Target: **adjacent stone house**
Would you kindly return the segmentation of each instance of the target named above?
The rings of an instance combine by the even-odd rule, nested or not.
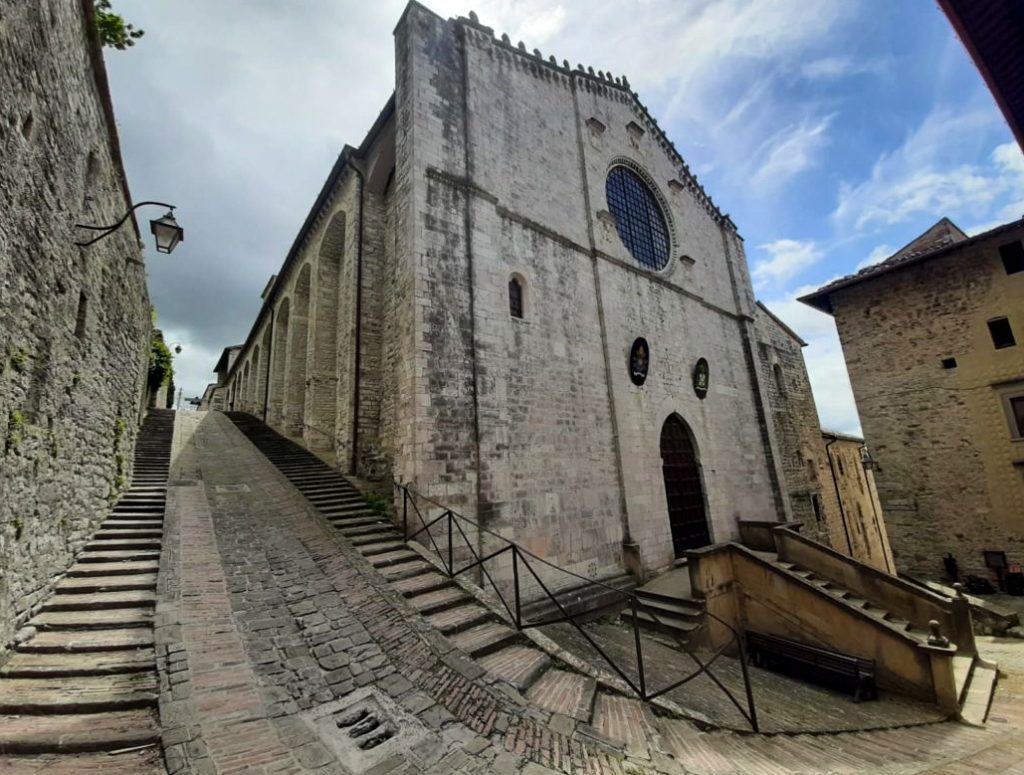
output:
[[[902,571],[934,579],[946,573],[943,559],[952,554],[962,572],[997,578],[993,564],[1024,562],[1024,351],[1018,341],[1024,334],[1024,220],[1013,222],[970,238],[945,217],[925,233],[881,263],[834,282],[801,300],[835,317],[864,431],[878,465],[875,475],[896,563]]]
[[[136,428],[143,408],[151,319],[138,231],[134,221],[90,247],[75,246],[84,236],[73,224],[111,224],[120,219],[130,206],[100,46],[92,22],[92,2],[49,0],[45,2],[3,3],[0,43],[0,267],[0,645],[5,644],[102,519],[110,503],[130,478]]]
[[[623,77],[569,65],[498,36],[474,17],[446,20],[412,1],[395,28],[396,89],[360,148],[345,147],[279,271],[263,293],[263,306],[227,378],[229,408],[253,413],[359,476],[400,481],[570,569],[595,578],[629,569],[643,575],[670,565],[688,549],[736,537],[738,519],[783,520],[791,514],[776,425],[767,416],[772,372],[759,356],[758,316],[741,239],[732,221],[718,209]],[[800,352],[781,366],[807,383]],[[802,432],[820,440],[816,415]]]

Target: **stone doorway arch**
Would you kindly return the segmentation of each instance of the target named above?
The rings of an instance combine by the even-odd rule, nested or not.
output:
[[[682,557],[686,550],[699,548],[711,543],[710,531],[707,519],[706,504],[699,459],[690,429],[678,414],[672,413],[664,422],[661,433],[660,446],[668,516],[675,557]]]

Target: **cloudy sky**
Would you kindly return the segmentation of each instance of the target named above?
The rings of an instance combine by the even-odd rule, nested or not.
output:
[[[730,213],[743,235],[758,296],[810,343],[805,353],[823,426],[856,433],[859,424],[832,319],[794,301],[796,296],[890,254],[944,215],[971,234],[1024,214],[1024,160],[979,76],[941,13],[930,0],[488,0],[428,0],[427,5],[446,17],[477,11],[482,22],[543,53],[627,76],[721,208]],[[135,198],[175,202],[187,239],[170,257],[148,251],[150,289],[167,339],[184,347],[175,367],[186,395],[200,394],[222,347],[243,340],[259,307],[259,292],[279,266],[342,145],[358,145],[393,89],[392,31],[404,5],[398,0],[115,0],[115,9],[147,33],[133,49],[106,53],[130,186]]]

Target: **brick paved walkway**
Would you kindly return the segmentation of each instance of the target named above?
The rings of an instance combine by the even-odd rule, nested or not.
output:
[[[1019,681],[1024,668],[1015,644],[991,644],[1012,654],[995,657],[1015,671],[999,690],[988,729],[947,723],[892,730],[831,735],[755,736],[703,731],[686,720],[656,715],[645,704],[604,691],[598,693],[591,724],[578,720],[580,684],[553,671],[551,682],[522,694],[453,647],[344,537],[340,536],[223,415],[198,413],[187,421],[199,424],[172,471],[157,613],[157,643],[161,680],[161,716],[169,772],[365,772],[374,774],[423,772],[570,773],[662,772],[667,773],[976,772],[1024,771]],[[378,712],[399,719],[385,724],[394,737],[371,759],[373,752],[354,753],[342,727],[345,706],[371,689],[379,689]]]

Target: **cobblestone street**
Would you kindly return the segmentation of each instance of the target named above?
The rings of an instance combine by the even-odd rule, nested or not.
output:
[[[998,691],[989,726],[983,729],[947,722],[908,728],[841,734],[756,736],[699,728],[687,720],[664,717],[638,701],[610,693],[598,694],[591,723],[584,723],[569,684],[523,695],[513,685],[492,676],[435,630],[347,540],[334,531],[310,504],[222,414],[181,414],[168,497],[165,543],[158,592],[156,641],[161,683],[160,713],[168,772],[340,773],[559,772],[583,773],[1024,772],[1023,715],[1019,708],[1024,666],[1019,642],[984,642],[1010,674]],[[374,748],[360,749],[341,722],[348,709],[372,706],[390,737]],[[555,702],[565,714],[543,710]]]

